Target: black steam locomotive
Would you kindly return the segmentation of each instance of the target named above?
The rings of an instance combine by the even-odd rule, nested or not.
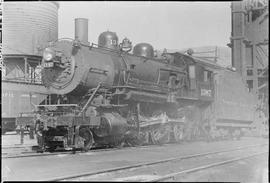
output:
[[[125,143],[130,145],[139,144],[157,144],[187,140],[197,137],[205,137],[209,138],[231,136],[238,137],[242,128],[247,128],[253,121],[253,116],[248,114],[254,111],[255,100],[248,92],[236,94],[235,104],[228,104],[238,108],[238,113],[234,116],[231,112],[234,108],[227,108],[217,111],[225,105],[227,99],[235,98],[227,94],[222,96],[222,92],[233,91],[238,92],[239,88],[244,88],[237,73],[225,69],[213,63],[193,58],[190,49],[187,54],[177,52],[171,53],[164,52],[161,56],[157,56],[152,46],[147,43],[141,43],[134,46],[133,52],[129,53],[132,49],[132,43],[126,38],[119,45],[116,33],[108,31],[100,34],[97,45],[88,43],[88,36],[87,19],[75,19],[75,40],[61,39],[50,44],[44,51],[42,65],[42,80],[49,93],[54,95],[54,104],[48,105],[37,105],[36,114],[34,118],[37,134],[40,134],[39,145],[44,148],[54,149],[58,147],[67,148],[82,148],[87,151],[94,145],[106,145],[113,146]],[[218,90],[223,84],[217,81],[225,81],[227,76],[238,78],[232,82],[234,86],[229,85]],[[25,117],[17,117],[17,124],[21,125],[28,122]],[[243,100],[246,105],[241,107],[237,104],[243,105]],[[242,117],[239,113],[245,113]]]

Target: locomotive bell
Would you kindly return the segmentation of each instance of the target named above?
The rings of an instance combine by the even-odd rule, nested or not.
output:
[[[125,52],[127,52],[131,51],[132,47],[132,43],[128,38],[124,38],[122,42],[122,43],[119,44],[120,49]]]
[[[147,43],[140,43],[136,45],[133,50],[133,54],[139,56],[147,57],[150,58],[154,57],[154,50],[153,46]]]
[[[118,37],[115,32],[106,31],[106,32],[101,33],[98,38],[98,47],[103,47],[116,50],[117,48],[118,50]]]

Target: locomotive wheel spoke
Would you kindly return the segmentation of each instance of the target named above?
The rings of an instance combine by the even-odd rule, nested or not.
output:
[[[168,126],[163,126],[161,127],[160,127],[156,129],[154,129],[151,133],[151,137],[154,145],[155,144],[164,144],[169,142],[170,140],[170,131]]]
[[[141,130],[140,134],[139,139],[140,137],[140,142],[142,145],[151,143],[149,141],[149,135],[148,131],[142,132]]]
[[[173,132],[174,138],[176,142],[181,142],[179,141],[183,140],[183,128],[179,125],[175,125],[173,128]]]
[[[151,137],[153,142],[153,144],[158,144],[161,137],[161,135],[159,129],[155,129],[157,130],[153,130],[151,133]]]
[[[94,143],[94,140],[92,132],[88,129],[86,128],[81,128],[79,132],[80,137],[83,138],[84,144],[83,150],[86,151],[90,150]]]

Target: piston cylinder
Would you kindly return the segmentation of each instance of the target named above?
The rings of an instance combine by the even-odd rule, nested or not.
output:
[[[120,135],[125,133],[127,129],[127,120],[117,113],[104,113],[101,118],[100,127],[96,129],[93,130],[95,134],[99,137],[103,137],[112,135],[115,136]]]

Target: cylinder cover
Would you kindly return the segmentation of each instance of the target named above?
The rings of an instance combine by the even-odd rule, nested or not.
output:
[[[104,113],[101,118],[101,123],[99,128],[98,129],[94,129],[94,132],[97,136],[102,137],[108,136],[111,135],[117,135],[126,133],[127,125],[126,119],[117,113]]]

